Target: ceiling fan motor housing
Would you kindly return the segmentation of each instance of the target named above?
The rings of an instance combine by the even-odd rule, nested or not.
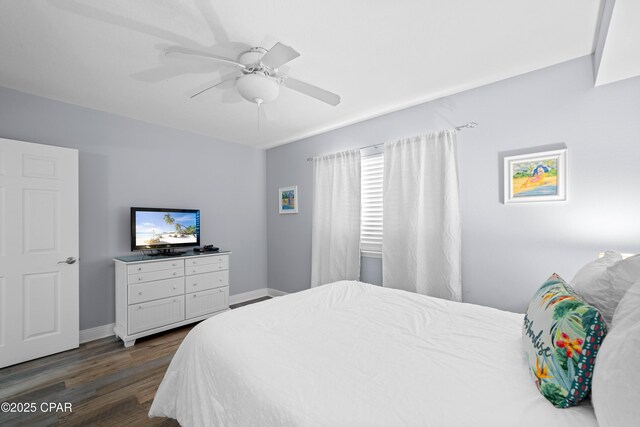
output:
[[[263,48],[259,47],[254,47],[247,51],[242,53],[238,58],[238,62],[246,67],[250,68],[253,66],[257,66],[264,55],[266,54],[267,50]]]

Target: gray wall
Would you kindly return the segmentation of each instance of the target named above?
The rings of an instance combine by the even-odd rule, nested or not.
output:
[[[129,206],[200,208],[201,212],[201,242],[215,244],[224,249],[232,250],[230,275],[231,295],[266,287],[266,208],[265,191],[266,163],[264,150],[218,140],[42,98],[0,87],[0,137],[79,149],[80,192],[80,328],[85,329],[114,322],[114,286],[113,257],[130,253]]]
[[[534,289],[554,270],[567,278],[602,249],[613,248],[629,252],[640,252],[640,195],[637,185],[640,180],[640,78],[632,79],[594,89],[590,57],[584,58],[479,88],[280,147],[264,151],[0,88],[0,137],[75,148],[80,150],[80,290],[81,330],[114,322],[113,256],[129,253],[129,206],[197,207],[202,210],[202,240],[232,251],[231,294],[268,287],[290,292],[307,289],[310,278],[311,203],[312,199],[311,165],[306,158],[441,129],[475,120],[481,127],[459,133],[463,242],[463,300],[521,312]],[[569,149],[569,202],[563,203],[514,206],[500,205],[500,155],[506,152],[564,142]],[[300,213],[296,215],[277,215],[277,188],[288,185],[299,185]],[[363,258],[362,281],[381,283],[380,259]]]
[[[459,133],[463,260],[463,301],[522,312],[535,289],[554,271],[570,280],[579,267],[595,257],[599,251],[608,248],[640,253],[640,189],[640,78],[635,78],[594,89],[591,58],[583,57],[572,61],[424,104],[314,137],[271,149],[267,153],[268,279],[269,287],[289,292],[308,289],[310,278],[312,167],[305,158],[415,135],[474,121],[481,126]],[[506,206],[500,203],[500,159],[505,153],[564,142],[568,148],[568,202]],[[285,185],[298,185],[301,212],[296,215],[277,215],[277,188]],[[381,267],[379,259],[363,258],[362,280],[380,283]]]

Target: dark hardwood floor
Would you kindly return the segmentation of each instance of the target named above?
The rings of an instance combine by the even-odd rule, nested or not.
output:
[[[37,410],[32,413],[0,411],[0,426],[48,426],[52,425],[81,426],[93,425],[100,426],[178,426],[175,420],[163,418],[148,418],[147,414],[156,391],[175,352],[184,338],[194,325],[183,327],[137,340],[135,346],[125,349],[121,341],[113,336],[83,344],[79,348],[5,368],[0,369],[0,403],[7,402],[19,404],[35,403]],[[41,411],[42,402],[71,403],[72,411]],[[269,299],[266,297],[231,306],[231,309]]]

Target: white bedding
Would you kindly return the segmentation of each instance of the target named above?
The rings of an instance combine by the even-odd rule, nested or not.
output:
[[[539,394],[530,375],[521,347],[522,315],[475,305],[458,303],[356,282],[338,282],[220,314],[196,326],[185,339],[175,356],[155,397],[149,415],[174,417],[184,426],[490,426],[597,426],[591,405],[587,402],[570,409],[557,409]]]

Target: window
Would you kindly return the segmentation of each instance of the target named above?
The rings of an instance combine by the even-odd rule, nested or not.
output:
[[[376,154],[370,156],[362,157],[361,162],[361,240],[360,247],[362,255],[377,256],[381,256],[382,250],[383,210],[383,181],[384,159],[383,154]]]

